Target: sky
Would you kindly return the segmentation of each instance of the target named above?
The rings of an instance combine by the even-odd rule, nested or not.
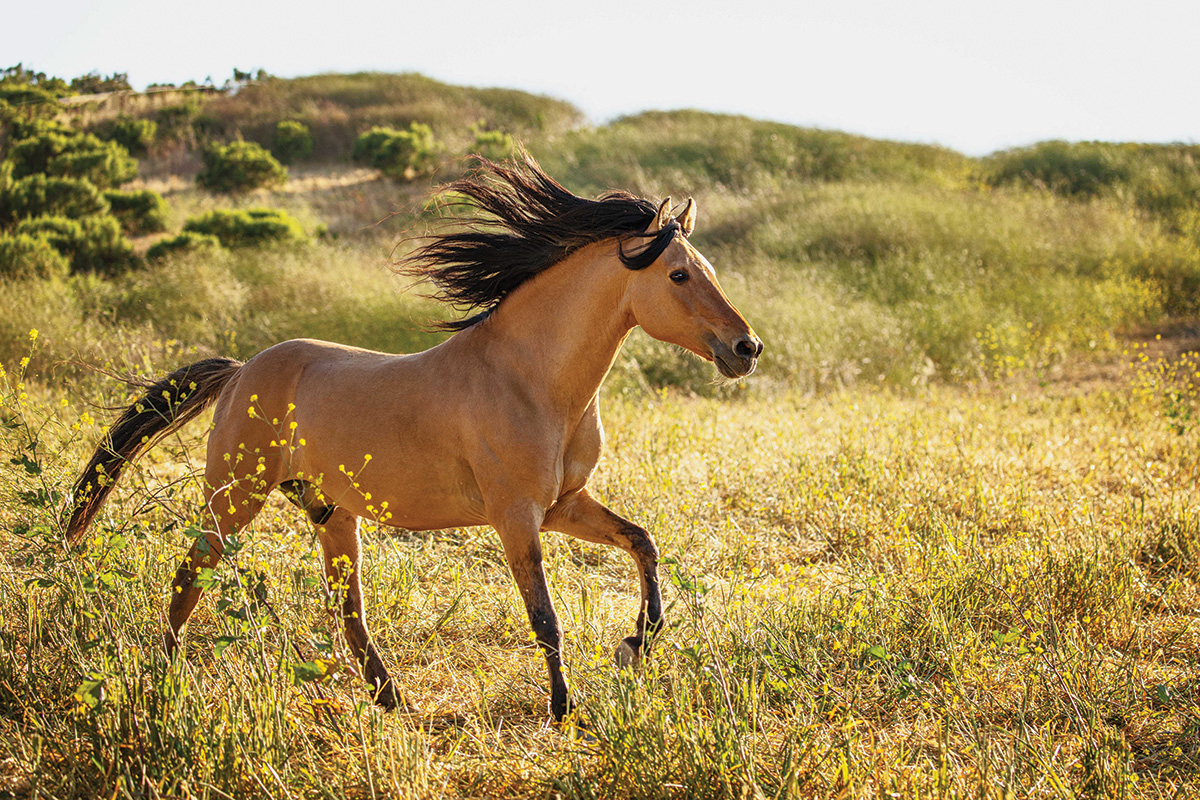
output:
[[[93,71],[127,73],[134,86],[212,78],[219,84],[236,68],[289,77],[327,72],[414,71],[455,84],[515,88],[568,100],[597,124],[646,109],[697,108],[899,140],[941,144],[975,156],[1048,139],[1200,143],[1200,2],[1193,0],[1090,1],[873,0],[668,2],[506,0],[282,2],[211,0],[190,4],[160,0],[59,0],[52,5],[6,2],[0,17],[0,67],[18,64],[67,78]]]

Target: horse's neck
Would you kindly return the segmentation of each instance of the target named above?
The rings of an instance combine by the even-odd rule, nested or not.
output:
[[[588,246],[512,291],[477,332],[487,340],[488,358],[505,364],[529,388],[544,387],[546,396],[569,411],[580,413],[594,398],[635,321],[623,302],[629,274],[618,260],[615,242]]]

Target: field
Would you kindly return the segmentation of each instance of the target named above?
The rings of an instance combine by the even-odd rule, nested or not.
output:
[[[214,103],[209,118],[253,135],[272,121],[251,110],[301,108],[325,151],[280,188],[230,200],[194,188],[195,157],[186,146],[150,155],[134,185],[163,193],[176,231],[187,217],[218,207],[278,206],[327,233],[306,246],[188,255],[117,275],[0,281],[0,554],[0,797],[151,797],[1187,797],[1200,792],[1200,469],[1196,288],[1200,283],[1200,218],[1186,201],[1195,166],[1187,149],[1097,149],[1107,185],[1056,183],[1053,146],[1014,172],[1011,153],[976,161],[948,151],[688,112],[642,115],[596,129],[574,127],[572,109],[535,97],[465,91],[435,109],[436,85],[388,83],[387,106],[369,104],[358,75],[266,84],[258,103]],[[187,630],[184,658],[168,661],[161,650],[171,578],[190,538],[207,525],[199,497],[206,421],[193,423],[131,467],[79,553],[64,555],[60,514],[67,489],[129,392],[115,375],[150,374],[214,353],[246,357],[279,340],[304,335],[403,352],[438,341],[423,325],[451,313],[395,280],[387,268],[433,220],[425,183],[396,184],[337,160],[355,122],[404,124],[414,107],[449,126],[492,112],[518,130],[549,171],[583,194],[618,185],[652,195],[696,195],[701,214],[694,240],[766,343],[760,373],[737,385],[714,384],[711,366],[640,335],[630,341],[601,395],[609,446],[591,487],[601,500],[656,535],[669,623],[640,669],[617,670],[612,649],[633,627],[638,591],[632,563],[624,554],[548,533],[545,554],[578,714],[564,726],[547,720],[545,670],[494,531],[482,527],[421,534],[365,527],[364,589],[373,636],[413,709],[389,714],[374,708],[325,604],[316,541],[301,513],[276,497],[217,571]]]

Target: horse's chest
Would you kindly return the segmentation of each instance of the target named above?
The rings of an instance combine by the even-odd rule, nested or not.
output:
[[[598,418],[591,420],[585,419],[568,441],[562,456],[562,481],[560,495],[577,490],[585,486],[598,463],[603,446],[603,431]]]

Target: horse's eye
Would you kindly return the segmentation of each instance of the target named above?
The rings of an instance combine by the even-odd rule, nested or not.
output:
[[[687,281],[689,277],[688,273],[684,270],[677,270],[670,273],[669,277],[671,281],[677,284],[681,284]]]

